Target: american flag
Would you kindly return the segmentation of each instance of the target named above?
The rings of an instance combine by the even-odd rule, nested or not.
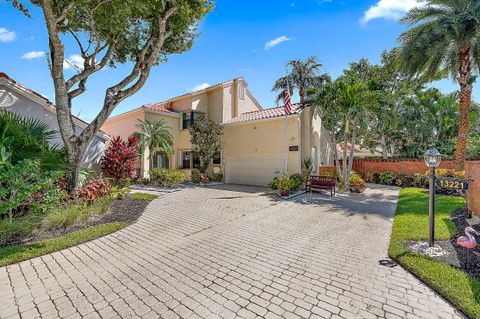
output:
[[[290,114],[292,110],[291,99],[289,85],[287,80],[286,82],[286,87],[284,93],[284,107],[286,114]]]

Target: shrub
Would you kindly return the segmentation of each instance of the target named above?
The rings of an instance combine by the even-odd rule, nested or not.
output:
[[[201,181],[200,172],[196,170],[193,170],[191,173],[191,181],[196,184],[199,184]]]
[[[388,185],[393,185],[395,181],[395,174],[391,172],[382,172],[378,173],[378,183]]]
[[[30,211],[36,211],[40,212],[47,209],[52,204],[63,195],[56,190],[55,182],[62,174],[62,172],[56,171],[43,171],[38,160],[24,160],[15,165],[8,163],[4,163],[0,165],[0,218],[8,214],[11,222],[13,217],[23,215]]]
[[[301,188],[305,185],[305,177],[301,174],[294,174],[290,176],[290,190],[294,192],[298,191]]]
[[[99,176],[89,180],[86,185],[76,190],[76,198],[87,200],[86,201],[91,204],[97,199],[104,196],[111,194],[111,190],[112,186],[103,176]]]
[[[107,176],[115,179],[115,183],[118,183],[123,180],[128,180],[136,177],[136,163],[138,156],[137,147],[137,140],[134,136],[130,136],[125,142],[118,136],[112,139],[108,148],[106,149],[105,154],[101,159],[101,169]]]
[[[157,186],[162,186],[169,187],[183,183],[185,180],[185,175],[182,171],[173,169],[159,168],[155,168],[149,171],[150,177],[150,183]]]
[[[350,191],[355,192],[362,192],[365,190],[366,186],[366,184],[359,174],[354,171],[352,171],[350,177]]]
[[[214,175],[210,177],[210,180],[214,182],[222,182],[223,180],[223,174],[221,173],[214,173],[216,174],[212,174]]]
[[[274,178],[268,185],[272,190],[285,190],[294,192],[299,190],[304,184],[305,180],[302,174],[292,174],[290,177],[287,172],[282,175],[281,176],[279,171],[276,171]]]

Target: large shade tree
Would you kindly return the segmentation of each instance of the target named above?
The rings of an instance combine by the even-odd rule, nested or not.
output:
[[[409,11],[402,22],[409,25],[409,29],[402,34],[399,39],[401,44],[399,53],[401,69],[413,76],[424,75],[433,77],[440,71],[446,71],[460,85],[459,123],[458,135],[455,154],[455,168],[461,170],[465,169],[465,164],[472,92],[472,86],[478,71],[478,67],[480,60],[480,2],[470,0],[427,0],[424,6],[415,8]]]
[[[28,15],[27,6],[22,5],[29,2],[42,11],[48,35],[49,55],[49,64],[55,91],[55,101],[60,132],[64,143],[71,169],[68,174],[68,189],[72,192],[77,185],[81,161],[88,145],[111,113],[122,101],[139,91],[148,79],[152,67],[165,60],[169,54],[182,52],[190,49],[196,36],[196,26],[213,7],[213,3],[208,0],[36,0],[29,1],[7,0]],[[99,112],[92,122],[79,134],[76,133],[72,112],[72,103],[74,99],[86,92],[88,79],[94,74],[108,66],[128,63],[130,69],[125,76],[106,89],[103,99],[97,105]],[[68,78],[63,71],[67,42],[69,51],[78,50],[83,60],[83,65],[77,68],[76,74]],[[68,37],[74,41],[67,41]]]

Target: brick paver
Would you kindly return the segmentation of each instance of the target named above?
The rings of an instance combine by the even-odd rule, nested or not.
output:
[[[186,318],[461,318],[454,309],[440,297],[399,266],[391,268],[381,265],[378,261],[386,259],[389,235],[398,191],[392,188],[370,189],[366,195],[341,196],[331,199],[321,195],[314,201],[307,195],[292,201],[280,201],[262,194],[260,189],[236,186],[225,186],[209,189],[199,188],[163,195],[149,205],[145,213],[137,223],[116,233],[75,247],[0,269],[0,318]]]

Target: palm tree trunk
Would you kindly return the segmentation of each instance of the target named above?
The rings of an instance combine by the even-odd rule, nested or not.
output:
[[[460,95],[460,119],[457,142],[455,156],[454,168],[457,170],[465,170],[466,150],[469,126],[472,86],[470,82],[471,76],[471,62],[470,49],[461,49],[459,53],[460,64],[459,73]]]
[[[300,104],[302,108],[304,107],[303,103],[304,103],[305,92],[305,88],[302,86],[300,86],[299,89]]]
[[[350,184],[350,178],[353,165],[354,154],[354,150],[356,141],[356,135],[357,127],[356,120],[355,120],[352,132],[351,149],[349,159],[349,163],[347,173],[347,185],[349,188]]]

